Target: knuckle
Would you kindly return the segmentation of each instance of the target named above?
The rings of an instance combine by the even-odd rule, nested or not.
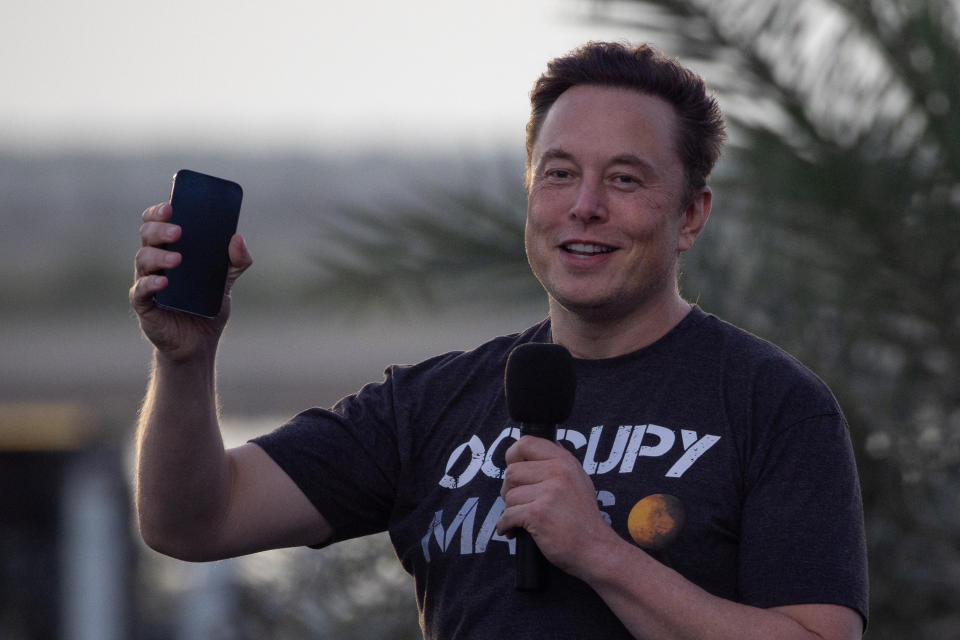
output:
[[[134,258],[135,275],[139,275],[142,271],[143,263],[143,247],[137,251],[137,252]]]
[[[151,222],[144,222],[140,228],[140,235],[142,244],[147,245],[154,243],[155,231],[155,223]]]
[[[146,208],[142,213],[141,216],[144,221],[147,221],[155,219],[162,219],[165,205],[165,203],[159,203]]]
[[[140,248],[137,252],[135,258],[135,265],[140,273],[144,272],[149,266],[149,259],[152,252],[152,247],[146,246]]]
[[[141,237],[146,238],[152,235],[157,223],[150,221],[146,221],[141,225],[140,229],[140,233]]]
[[[131,287],[129,293],[130,304],[136,309],[138,309],[143,306],[144,302],[148,296],[147,292],[145,292],[144,279],[140,277]]]
[[[175,225],[164,222],[151,220],[143,223],[140,228],[140,237],[144,245],[161,245],[174,240],[177,234],[179,228]]]
[[[550,479],[541,483],[540,494],[546,501],[554,501],[558,496],[562,496],[564,492],[560,482],[559,484],[555,479]]]
[[[530,521],[535,522],[542,522],[547,514],[549,510],[544,506],[544,502],[540,500],[536,500],[527,504],[527,514]]]

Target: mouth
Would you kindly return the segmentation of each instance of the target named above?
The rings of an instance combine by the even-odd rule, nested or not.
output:
[[[615,251],[615,247],[608,246],[590,243],[573,242],[560,245],[560,248],[565,252],[574,255],[588,257],[610,253]]]

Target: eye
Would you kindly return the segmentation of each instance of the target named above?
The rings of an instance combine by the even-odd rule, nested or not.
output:
[[[615,186],[620,187],[630,188],[638,186],[641,184],[641,180],[637,176],[630,174],[617,174],[612,177],[612,181]]]
[[[569,170],[561,168],[556,168],[552,169],[548,169],[545,173],[546,177],[554,179],[562,180],[571,177],[571,173]]]

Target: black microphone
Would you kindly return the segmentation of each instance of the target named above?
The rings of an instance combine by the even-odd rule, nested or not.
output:
[[[510,418],[519,422],[521,435],[530,435],[556,440],[556,425],[566,420],[572,411],[576,384],[574,361],[569,352],[562,345],[547,343],[527,343],[514,348],[507,360],[505,374],[505,392]],[[546,561],[530,534],[525,529],[519,529],[516,533],[517,590],[543,590],[546,576]]]

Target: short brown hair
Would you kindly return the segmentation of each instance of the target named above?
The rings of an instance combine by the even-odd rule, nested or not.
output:
[[[725,135],[724,117],[715,97],[707,93],[704,79],[648,44],[636,46],[606,42],[591,42],[549,62],[545,73],[537,80],[531,93],[531,113],[526,130],[527,178],[529,183],[533,148],[549,109],[564,91],[574,86],[587,84],[628,88],[664,99],[674,107],[678,123],[677,151],[685,170],[685,199],[704,186],[707,178],[720,155]]]

